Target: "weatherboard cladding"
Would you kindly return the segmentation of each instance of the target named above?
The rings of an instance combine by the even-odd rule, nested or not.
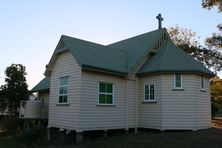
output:
[[[159,39],[164,33],[167,34],[166,28],[163,28],[127,39],[111,44],[106,46],[83,40],[63,35],[62,36],[48,65],[46,71],[46,75],[50,76],[47,71],[50,71],[53,61],[55,62],[56,57],[60,52],[64,50],[68,50],[74,56],[78,63],[83,69],[86,68],[92,70],[97,70],[105,72],[110,72],[117,73],[123,75],[127,75],[130,71],[141,59],[146,54],[150,52],[155,44],[158,43]],[[170,40],[165,43],[161,47],[152,57],[147,59],[145,63],[142,67],[138,72],[139,75],[153,73],[162,72],[189,72],[203,74],[210,77],[215,75],[211,71],[201,64],[194,59],[189,55],[173,44],[171,40]],[[33,88],[33,90],[42,89],[38,83],[37,86]],[[46,85],[49,86],[49,84]]]

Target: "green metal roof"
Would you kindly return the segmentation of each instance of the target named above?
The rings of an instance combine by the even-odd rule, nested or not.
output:
[[[125,60],[126,56],[123,50],[119,50],[117,51],[112,49],[112,48],[102,45],[82,40],[70,37],[63,35],[62,38],[64,48],[67,48],[72,54],[76,59],[80,66],[84,67],[97,68],[99,69],[112,71],[122,73],[126,73],[126,64]]]
[[[212,72],[203,65],[195,60],[192,56],[186,53],[181,49],[176,46],[170,41],[167,44],[160,49],[159,50],[155,55],[145,63],[138,73],[139,74],[143,74],[161,72],[186,72],[199,73],[211,76],[214,76],[214,73]]]
[[[138,61],[148,50],[150,50],[152,45],[154,44],[157,39],[162,33],[166,32],[166,31],[163,27],[163,29],[154,30],[154,31],[143,34],[127,39],[121,41],[108,45],[108,47],[110,47],[115,48],[118,52],[121,48],[122,49],[126,52],[127,58],[127,72],[131,71],[130,70]]]
[[[31,91],[32,92],[33,92],[48,91],[50,87],[50,77],[46,77],[42,79]]]
[[[77,61],[82,68],[86,67],[92,69],[96,69],[105,71],[109,71],[123,74],[127,74],[130,70],[146,52],[148,52],[155,41],[161,34],[161,33],[165,32],[165,29],[160,29],[140,35],[127,39],[111,44],[107,46],[98,44],[91,42],[63,35],[62,36],[55,50],[55,51],[59,51],[62,49],[66,49],[70,51]]]
[[[133,67],[138,64],[140,60],[144,58],[144,55],[148,55],[148,54],[153,46],[164,33],[168,34],[167,33],[166,29],[163,28],[127,39],[111,44],[106,46],[83,40],[63,35],[62,36],[51,58],[45,73],[47,77],[50,76],[50,71],[60,51],[66,50],[70,51],[77,61],[79,65],[83,68],[87,68],[91,70],[101,70],[105,72],[110,72],[117,73],[123,75],[128,74]],[[162,44],[162,48],[158,50],[156,54],[152,55],[154,56],[148,59],[139,71],[138,74],[143,74],[161,72],[185,72],[200,73],[205,74],[209,76],[215,76],[212,72],[204,66],[195,60],[189,55],[179,48],[174,45],[171,41],[169,41],[163,45]],[[36,91],[49,89],[50,78],[46,77],[31,90]]]

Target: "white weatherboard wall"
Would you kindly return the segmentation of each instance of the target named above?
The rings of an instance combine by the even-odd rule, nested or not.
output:
[[[182,88],[185,90],[173,90],[174,88],[174,75],[172,74],[161,75],[161,80],[162,85],[161,89],[162,97],[162,128],[163,130],[170,129],[185,129],[190,130],[195,129],[195,119],[196,115],[195,104],[195,95],[196,91],[195,82],[195,75],[183,75],[182,73]]]
[[[160,129],[161,121],[161,79],[160,75],[154,75],[152,76],[148,76],[139,78],[138,87],[138,100],[139,122],[138,127],[145,128],[149,128]],[[149,102],[144,102],[144,84],[146,84],[146,83],[155,85],[155,91],[154,93],[156,102],[148,103]]]
[[[135,80],[127,80],[126,83],[126,91],[127,107],[127,127],[130,128],[134,128],[136,123],[135,119],[136,117],[136,84]]]
[[[189,74],[183,74],[182,77],[182,85],[184,90],[182,91],[173,90],[174,88],[174,75],[167,74],[169,75],[161,75],[161,84],[162,104],[161,108],[162,112],[162,127],[160,127],[164,130],[170,129],[181,130],[181,129],[188,130],[195,130],[203,128],[210,127],[209,125],[210,119],[209,120],[210,108],[209,82],[206,84],[207,90],[206,92],[200,92],[200,76]],[[209,79],[206,80],[209,81]]]
[[[210,128],[211,126],[211,109],[210,92],[210,82],[209,78],[204,78],[205,84],[205,90],[202,90],[200,89],[201,85],[200,81],[202,77],[197,75],[196,78],[196,83],[195,81],[197,91],[196,92],[196,100],[197,98],[196,105],[196,113],[197,111],[196,117],[197,121],[196,125],[196,129]]]
[[[93,130],[114,129],[125,128],[125,79],[119,77],[108,75],[96,73],[82,71],[82,84],[80,108],[80,129],[83,130]],[[114,105],[98,105],[98,86],[99,82],[104,82],[113,83],[114,87]]]
[[[39,96],[41,103],[42,101],[41,114],[41,118],[48,118],[49,103],[49,92],[45,92],[47,93],[40,93]]]
[[[51,76],[49,108],[49,120],[48,127],[54,127],[68,129],[79,131],[96,130],[133,128],[135,126],[143,128],[151,128],[163,130],[172,129],[184,129],[193,130],[210,127],[210,98],[209,79],[205,78],[206,91],[200,91],[200,76],[193,74],[182,74],[183,85],[183,91],[174,91],[174,74],[162,74],[139,77],[137,82],[134,80],[127,80],[126,78],[82,70],[73,56],[68,52],[61,52],[58,56],[52,69]],[[98,86],[99,82],[108,82],[114,84],[114,105],[98,105]],[[69,90],[68,104],[64,105],[58,104],[59,84],[59,77],[69,76]],[[155,98],[156,102],[150,103],[144,103],[144,83],[155,84]],[[136,117],[136,97],[137,99],[138,114]],[[137,122],[134,118],[138,118]]]
[[[64,52],[59,54],[51,73],[50,95],[49,116],[49,127],[55,127],[67,129],[78,130],[79,122],[80,93],[81,85],[81,69],[80,67],[70,52]],[[60,105],[58,104],[59,96],[58,98],[59,90],[59,82],[60,84],[59,77],[69,76],[69,87],[68,92],[69,94],[68,99],[69,101],[67,105]]]
[[[210,127],[211,119],[210,94],[209,82],[209,78],[205,78],[205,91],[201,91],[201,76],[193,74],[182,74],[182,82],[183,90],[174,90],[174,74],[163,74],[159,75],[152,75],[138,78],[138,108],[139,112],[138,127],[145,128],[151,128],[163,130],[195,130],[202,129]],[[155,98],[156,102],[152,103],[148,103],[144,102],[144,83],[155,84]]]

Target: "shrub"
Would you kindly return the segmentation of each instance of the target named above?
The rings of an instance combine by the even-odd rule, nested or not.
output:
[[[18,138],[18,143],[22,143],[26,148],[26,146],[29,147],[36,146],[41,141],[42,144],[42,141],[46,141],[46,129],[42,127],[43,128],[39,128],[35,127],[31,129],[25,129],[19,134],[17,140]]]
[[[212,99],[211,97],[211,104],[212,112],[212,116],[215,116],[220,109],[222,109],[222,101],[220,100]]]
[[[3,129],[10,130],[17,130],[19,127],[21,129],[22,128],[24,124],[24,120],[23,120],[17,118],[13,119],[4,120],[0,121],[3,123],[1,125]]]

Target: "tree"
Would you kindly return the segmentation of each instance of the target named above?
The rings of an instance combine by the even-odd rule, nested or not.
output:
[[[211,97],[212,113],[214,114],[220,109],[222,109],[222,80],[218,77],[214,77],[216,78],[211,79]]]
[[[5,92],[5,88],[6,89],[4,85],[3,84],[0,88],[0,112],[5,112],[7,104],[6,106]]]
[[[217,25],[217,27],[219,30],[219,32],[218,33],[214,33],[213,32],[212,37],[208,37],[206,40],[206,44],[210,47],[215,49],[220,50],[222,49],[222,24],[218,24],[220,25]],[[220,0],[202,0],[202,7],[209,10],[214,7],[217,7],[218,9],[219,14],[221,11],[222,13],[222,1]]]
[[[220,13],[222,10],[222,1],[220,0],[202,0],[202,7],[208,9],[208,10],[212,8],[213,7],[217,6]]]
[[[1,86],[0,95],[0,99],[3,104],[0,106],[2,106],[1,109],[7,109],[9,113],[13,116],[14,116],[18,115],[18,111],[20,104],[21,100],[27,100],[29,95],[27,87],[29,86],[27,85],[25,75],[27,75],[26,71],[24,66],[20,64],[12,64],[11,66],[7,67],[5,73],[6,77],[5,80],[6,84]]]
[[[216,49],[212,49],[207,46],[205,47],[200,45],[199,40],[198,42],[199,38],[197,35],[198,34],[194,32],[190,29],[185,29],[181,28],[178,26],[174,27],[167,28],[172,41],[179,47],[191,55],[197,60],[209,68],[213,69],[215,73],[222,70],[222,56],[221,52],[217,51]]]

